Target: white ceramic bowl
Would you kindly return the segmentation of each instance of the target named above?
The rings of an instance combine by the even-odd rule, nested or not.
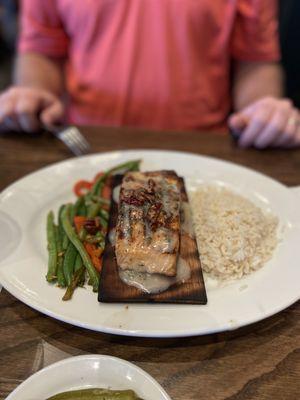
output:
[[[103,355],[84,355],[66,359],[51,365],[39,371],[27,379],[8,396],[6,400],[44,400],[58,393],[72,390],[96,387],[125,390],[130,389],[134,390],[143,400],[172,400],[164,390],[151,376],[141,369],[133,364],[124,360],[114,357]]]

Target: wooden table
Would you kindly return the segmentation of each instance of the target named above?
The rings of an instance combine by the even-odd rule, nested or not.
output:
[[[288,309],[262,322],[231,332],[200,337],[177,339],[149,339],[120,337],[92,332],[68,325],[47,317],[21,303],[3,289],[0,295],[0,398],[4,399],[16,386],[30,375],[45,366],[66,357],[89,353],[108,354],[126,359],[140,366],[160,382],[174,400],[238,400],[267,399],[298,400],[300,396],[300,303],[295,304]],[[132,130],[128,129],[84,128],[83,131],[92,145],[93,151],[98,152],[131,148],[156,148],[188,151],[217,157],[250,167],[266,174],[288,185],[300,185],[300,152],[296,150],[290,151],[269,150],[261,152],[254,150],[240,150],[225,136],[210,134],[184,133],[164,133]],[[50,136],[30,137],[24,135],[9,135],[0,137],[0,190],[17,179],[44,166],[64,159],[71,156],[63,146]]]

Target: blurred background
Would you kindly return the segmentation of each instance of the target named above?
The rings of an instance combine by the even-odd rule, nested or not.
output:
[[[10,83],[13,58],[17,33],[17,26],[18,4],[18,0],[0,0],[0,91],[4,89]]]
[[[286,73],[286,95],[292,99],[296,106],[300,108],[300,0],[280,0],[279,5],[280,13],[279,17],[280,23],[280,37],[282,53],[282,63]],[[0,91],[8,86],[11,80],[11,75],[17,32],[18,0],[0,0]]]

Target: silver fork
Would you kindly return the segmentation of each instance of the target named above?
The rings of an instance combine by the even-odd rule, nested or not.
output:
[[[86,139],[82,134],[79,129],[75,126],[56,126],[42,125],[42,129],[52,134],[57,138],[63,142],[71,151],[74,155],[79,156],[89,153],[90,149],[90,145]]]

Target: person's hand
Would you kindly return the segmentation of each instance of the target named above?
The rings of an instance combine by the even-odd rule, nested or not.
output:
[[[18,87],[12,87],[0,95],[0,131],[16,131],[35,132],[40,129],[41,124],[50,125],[60,122],[64,114],[64,107],[60,99],[51,93],[45,90],[36,88]]]
[[[268,147],[279,147],[290,148],[300,146],[300,118],[299,111],[295,108],[290,100],[286,99],[278,99],[270,97],[267,97],[255,102],[244,109],[230,116],[228,122],[230,128],[238,138],[238,144],[242,147],[248,147],[253,146],[260,149]]]

